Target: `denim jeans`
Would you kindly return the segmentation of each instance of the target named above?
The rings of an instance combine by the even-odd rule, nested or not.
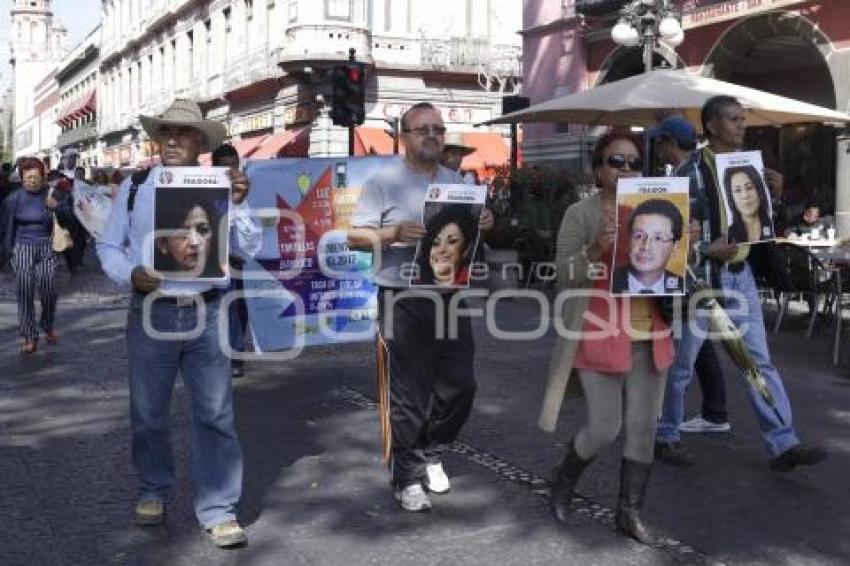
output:
[[[721,270],[721,286],[724,291],[739,293],[726,301],[727,312],[735,325],[739,328],[746,324],[746,331],[742,333],[745,344],[764,377],[775,400],[776,407],[782,418],[782,422],[754,389],[745,381],[750,400],[769,453],[774,457],[784,452],[799,442],[792,424],[791,407],[780,376],[770,359],[768,350],[761,306],[758,296],[756,285],[749,266],[745,266],[740,272],[734,273],[726,269]],[[678,442],[680,437],[678,428],[683,418],[685,394],[692,378],[695,359],[704,341],[704,334],[698,337],[691,331],[689,323],[685,323],[672,366],[669,371],[662,413],[656,436],[658,442]],[[706,318],[700,315],[694,322],[699,329],[705,332],[708,326]],[[745,304],[739,304],[741,296]]]
[[[245,335],[247,327],[247,310],[244,298],[238,298],[230,302],[228,309],[228,323],[230,347],[237,352],[245,352]],[[230,280],[230,284],[229,291],[241,293],[243,290],[243,283],[241,279],[233,275]]]
[[[199,522],[206,528],[235,518],[235,508],[242,492],[243,458],[235,427],[229,361],[219,346],[218,310],[220,302],[216,300],[207,303],[202,330],[197,337],[173,335],[170,339],[155,338],[146,332],[143,322],[143,297],[135,294],[131,299],[126,330],[130,376],[130,403],[133,463],[140,478],[140,499],[167,499],[174,483],[174,466],[170,434],[170,404],[175,378],[179,370],[182,376],[191,414],[190,440],[192,472],[196,490],[194,509]],[[150,308],[149,323],[157,332],[188,333],[197,327],[200,309],[197,305],[179,306],[166,299],[153,301]]]

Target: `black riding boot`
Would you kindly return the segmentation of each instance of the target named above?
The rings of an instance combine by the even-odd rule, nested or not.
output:
[[[643,506],[645,495],[651,472],[652,464],[646,464],[623,458],[621,465],[619,501],[615,519],[616,528],[619,532],[644,544],[652,544],[657,542],[657,537],[641,519],[640,512]]]
[[[556,519],[561,522],[566,522],[569,511],[569,504],[576,485],[585,468],[592,462],[592,458],[586,460],[580,457],[575,448],[575,438],[570,442],[568,450],[560,466],[555,469],[550,488],[550,503]]]

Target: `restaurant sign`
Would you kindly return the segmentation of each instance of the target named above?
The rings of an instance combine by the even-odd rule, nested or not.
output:
[[[801,0],[693,0],[683,3],[682,24],[684,29],[689,29],[753,15],[759,13],[796,4],[802,4]]]

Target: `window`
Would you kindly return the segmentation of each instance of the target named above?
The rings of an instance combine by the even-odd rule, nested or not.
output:
[[[352,17],[352,0],[325,0],[325,15],[326,19],[333,19],[338,20],[351,21]]]

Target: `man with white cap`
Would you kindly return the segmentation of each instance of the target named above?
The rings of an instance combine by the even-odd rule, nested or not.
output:
[[[165,506],[174,482],[174,466],[170,436],[170,403],[175,377],[181,372],[190,407],[192,468],[196,492],[193,505],[198,520],[216,545],[223,548],[243,545],[248,541],[234,514],[242,491],[243,458],[235,427],[229,361],[220,345],[218,321],[221,289],[206,281],[164,281],[150,268],[151,261],[144,247],[149,244],[153,231],[154,180],[159,177],[156,167],[146,179],[128,178],[121,185],[102,239],[96,245],[103,269],[112,280],[133,286],[126,328],[129,374],[132,459],[139,477],[139,499],[134,511],[136,524],[157,525],[165,521]],[[139,116],[146,133],[159,144],[163,166],[197,166],[199,153],[219,147],[227,134],[222,123],[204,119],[199,106],[190,100],[178,99],[159,117]],[[232,205],[229,217],[231,248],[252,256],[261,246],[261,230],[245,201],[250,186],[247,177],[240,171],[230,171]]]

